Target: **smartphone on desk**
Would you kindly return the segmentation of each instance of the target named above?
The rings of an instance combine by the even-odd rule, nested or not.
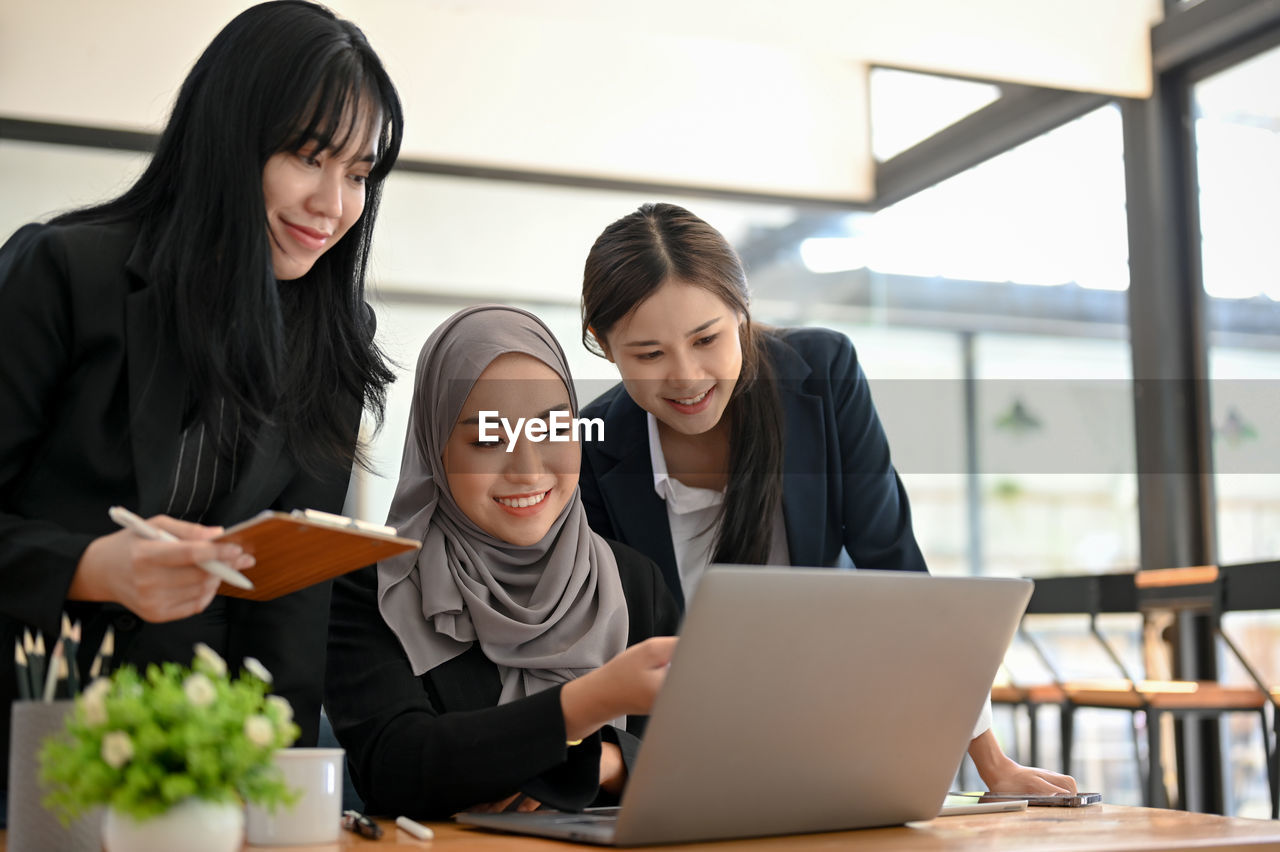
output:
[[[996,802],[1026,800],[1029,806],[1080,807],[1101,802],[1101,793],[1078,793],[1042,794],[986,792],[973,794],[961,794],[977,796],[979,802]]]

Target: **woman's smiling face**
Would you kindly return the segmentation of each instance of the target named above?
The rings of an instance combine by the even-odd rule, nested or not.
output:
[[[340,241],[361,216],[365,205],[367,180],[375,162],[377,134],[371,129],[379,126],[380,116],[370,116],[370,130],[363,134],[355,133],[342,151],[322,148],[312,140],[296,151],[281,151],[269,157],[263,169],[262,185],[273,271],[278,280],[292,280],[304,276],[322,255]]]
[[[671,278],[618,322],[600,343],[610,361],[617,365],[626,389],[634,401],[664,425],[681,434],[695,435],[710,431],[720,422],[742,369],[742,351],[739,330],[741,318],[732,307],[709,290]]]
[[[573,496],[580,472],[580,447],[575,440],[530,440],[522,432],[511,447],[505,428],[489,428],[487,441],[481,437],[481,412],[495,412],[514,429],[520,418],[549,421],[553,411],[573,415],[568,392],[558,373],[541,361],[526,354],[512,353],[497,358],[483,371],[465,402],[441,455],[449,489],[457,506],[481,529],[507,543],[526,546],[540,542]],[[557,437],[572,438],[572,429]]]

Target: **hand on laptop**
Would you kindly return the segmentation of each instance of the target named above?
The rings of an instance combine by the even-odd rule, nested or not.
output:
[[[576,740],[589,736],[610,721],[621,716],[648,714],[665,677],[677,641],[676,637],[654,637],[630,647],[598,669],[565,684],[560,695],[567,739]]]
[[[515,812],[531,812],[541,807],[541,803],[521,793],[516,793],[502,800],[495,802],[479,804],[467,809],[467,812],[476,813],[501,813],[509,810]]]
[[[627,769],[620,748],[613,743],[605,742],[602,746],[600,766],[600,786],[603,790],[616,795],[621,793],[627,777]]]
[[[989,729],[970,743],[969,753],[987,789],[991,791],[1030,793],[1077,793],[1077,785],[1074,779],[1070,776],[1039,768],[1023,766],[1004,754],[993,732]]]

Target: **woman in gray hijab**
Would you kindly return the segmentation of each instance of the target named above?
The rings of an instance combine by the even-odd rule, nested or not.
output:
[[[571,810],[608,800],[620,790],[674,645],[679,610],[651,560],[591,532],[577,491],[580,450],[571,422],[579,410],[563,352],[546,326],[528,312],[500,306],[478,306],[457,312],[431,335],[420,353],[401,473],[387,522],[405,536],[422,540],[422,548],[338,579],[333,589],[325,707],[348,757],[352,778],[369,812],[439,818],[467,808],[547,805]]]

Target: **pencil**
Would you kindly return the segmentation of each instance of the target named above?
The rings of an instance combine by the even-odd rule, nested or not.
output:
[[[111,663],[111,659],[114,652],[114,632],[112,627],[108,626],[97,653],[91,665],[89,676],[90,681],[102,676],[108,676]]]
[[[114,636],[114,630],[112,626],[108,626],[104,638],[101,650],[103,657],[103,676],[109,676],[113,665],[114,647],[115,643]]]
[[[75,698],[79,693],[79,679],[78,656],[81,638],[81,623],[77,620],[69,631],[69,637],[66,642],[66,659],[68,663],[67,681],[69,697]]]
[[[66,656],[59,656],[57,660],[57,677],[55,683],[55,698],[64,699],[75,699],[75,694],[70,691],[69,673],[70,669]]]
[[[32,699],[27,659],[23,649],[21,640],[15,638],[15,667],[18,684],[19,700],[28,700]]]
[[[34,637],[32,652],[28,654],[28,660],[30,673],[32,698],[39,701],[44,683],[46,670],[45,661],[45,648],[43,640],[43,634],[37,631]]]
[[[54,699],[58,680],[58,664],[61,660],[65,664],[64,652],[62,639],[60,637],[56,642],[52,653],[49,658],[47,669],[48,669],[43,688],[43,702],[49,702]]]

